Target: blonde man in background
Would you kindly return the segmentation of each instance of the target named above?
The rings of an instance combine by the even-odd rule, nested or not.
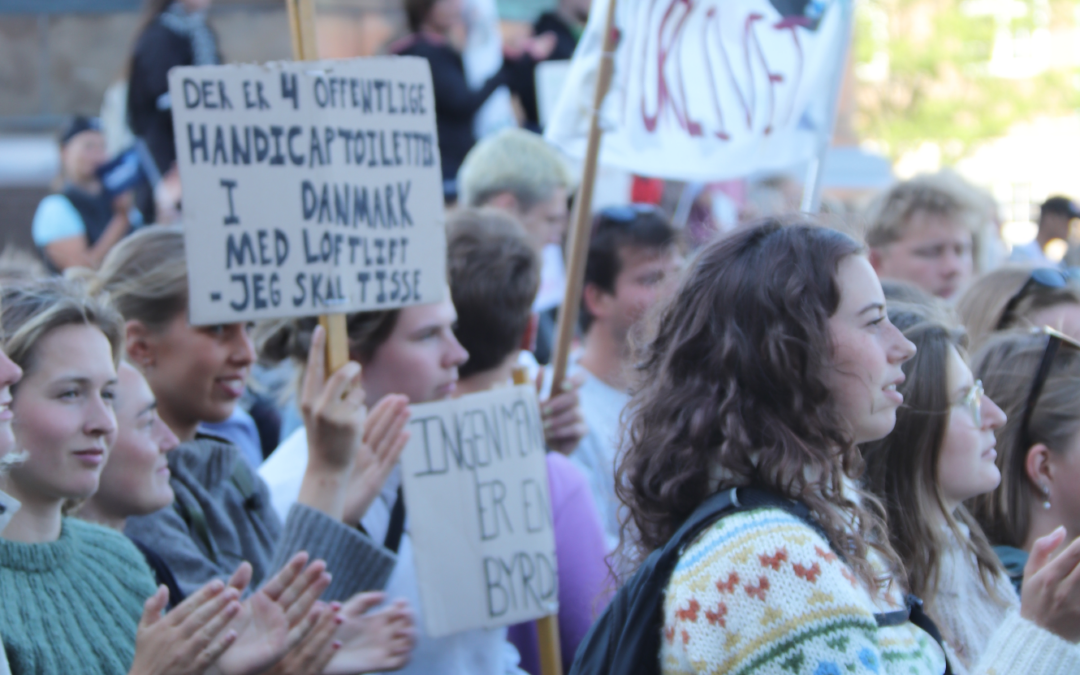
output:
[[[879,277],[909,282],[931,294],[949,300],[959,296],[973,276],[975,237],[984,224],[986,210],[978,204],[972,187],[953,172],[939,172],[898,183],[872,203],[867,213],[865,238],[870,250],[870,260]]]
[[[458,176],[460,204],[467,207],[489,206],[501,209],[516,217],[524,226],[531,245],[542,259],[541,284],[533,309],[540,314],[535,353],[540,364],[548,362],[553,341],[555,313],[564,293],[565,277],[561,244],[569,218],[568,202],[573,186],[571,175],[558,152],[546,143],[540,135],[520,129],[506,129],[492,135],[478,143],[466,156]]]

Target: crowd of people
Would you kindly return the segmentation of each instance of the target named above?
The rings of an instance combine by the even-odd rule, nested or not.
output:
[[[188,270],[164,75],[172,65],[220,62],[216,39],[205,21],[206,0],[154,3],[130,64],[129,119],[161,174],[159,183],[114,196],[101,186],[102,133],[92,120],[77,118],[62,135],[63,189],[42,203],[32,229],[45,266],[0,272],[0,673],[145,675],[363,673],[539,675],[542,652],[535,623],[435,636],[427,634],[399,460],[409,438],[410,406],[505,387],[524,369],[540,394],[558,585],[558,629],[563,672],[614,672],[603,642],[631,634],[626,613],[604,613],[608,604],[644,613],[632,673],[1066,674],[1080,667],[1080,285],[1046,250],[1067,240],[1077,206],[1062,196],[1043,203],[1035,243],[1004,254],[993,209],[979,192],[948,172],[900,182],[870,204],[860,222],[821,224],[799,213],[761,219],[731,233],[689,236],[656,204],[622,204],[593,214],[570,377],[555,392],[545,385],[558,311],[539,299],[558,274],[574,182],[558,154],[531,130],[505,129],[476,141],[475,113],[500,86],[515,88],[536,61],[572,46],[585,9],[569,0],[537,24],[554,28],[523,44],[471,94],[454,30],[464,7],[456,0],[407,0],[412,35],[393,51],[422,55],[441,69],[436,92],[447,217],[447,292],[441,302],[347,315],[349,364],[327,375],[324,331],[315,318],[200,326],[188,322]]]

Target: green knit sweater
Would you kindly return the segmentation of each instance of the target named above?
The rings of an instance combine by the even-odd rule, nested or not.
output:
[[[144,602],[155,590],[154,579],[142,555],[126,537],[106,528],[74,519],[64,519],[60,538],[53,543],[27,544],[0,539],[0,628],[13,675],[29,674],[42,675],[124,675],[133,662],[136,631]]]

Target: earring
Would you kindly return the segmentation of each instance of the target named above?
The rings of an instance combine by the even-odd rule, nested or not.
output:
[[[1044,495],[1044,499],[1043,506],[1044,510],[1049,510],[1051,507],[1050,498],[1049,500],[1050,490],[1049,486],[1044,484],[1041,488]]]

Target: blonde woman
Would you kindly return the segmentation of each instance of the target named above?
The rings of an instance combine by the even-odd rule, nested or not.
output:
[[[0,295],[0,323],[6,355],[0,368],[6,375],[0,397],[0,441],[10,449],[11,430],[25,458],[0,479],[0,487],[21,504],[0,538],[0,623],[5,627],[4,645],[13,673],[88,673],[197,674],[217,664],[223,673],[256,673],[272,665],[289,645],[304,635],[318,615],[307,615],[316,595],[304,595],[311,585],[296,585],[304,561],[288,565],[289,575],[273,579],[259,596],[243,606],[238,599],[251,574],[246,565],[226,584],[218,580],[204,586],[173,611],[162,617],[168,595],[165,588],[157,588],[140,552],[120,533],[65,516],[66,509],[95,492],[117,430],[113,407],[122,325],[114,310],[88,297],[69,282],[54,280],[5,287]],[[298,615],[295,622],[287,620],[290,609]]]

